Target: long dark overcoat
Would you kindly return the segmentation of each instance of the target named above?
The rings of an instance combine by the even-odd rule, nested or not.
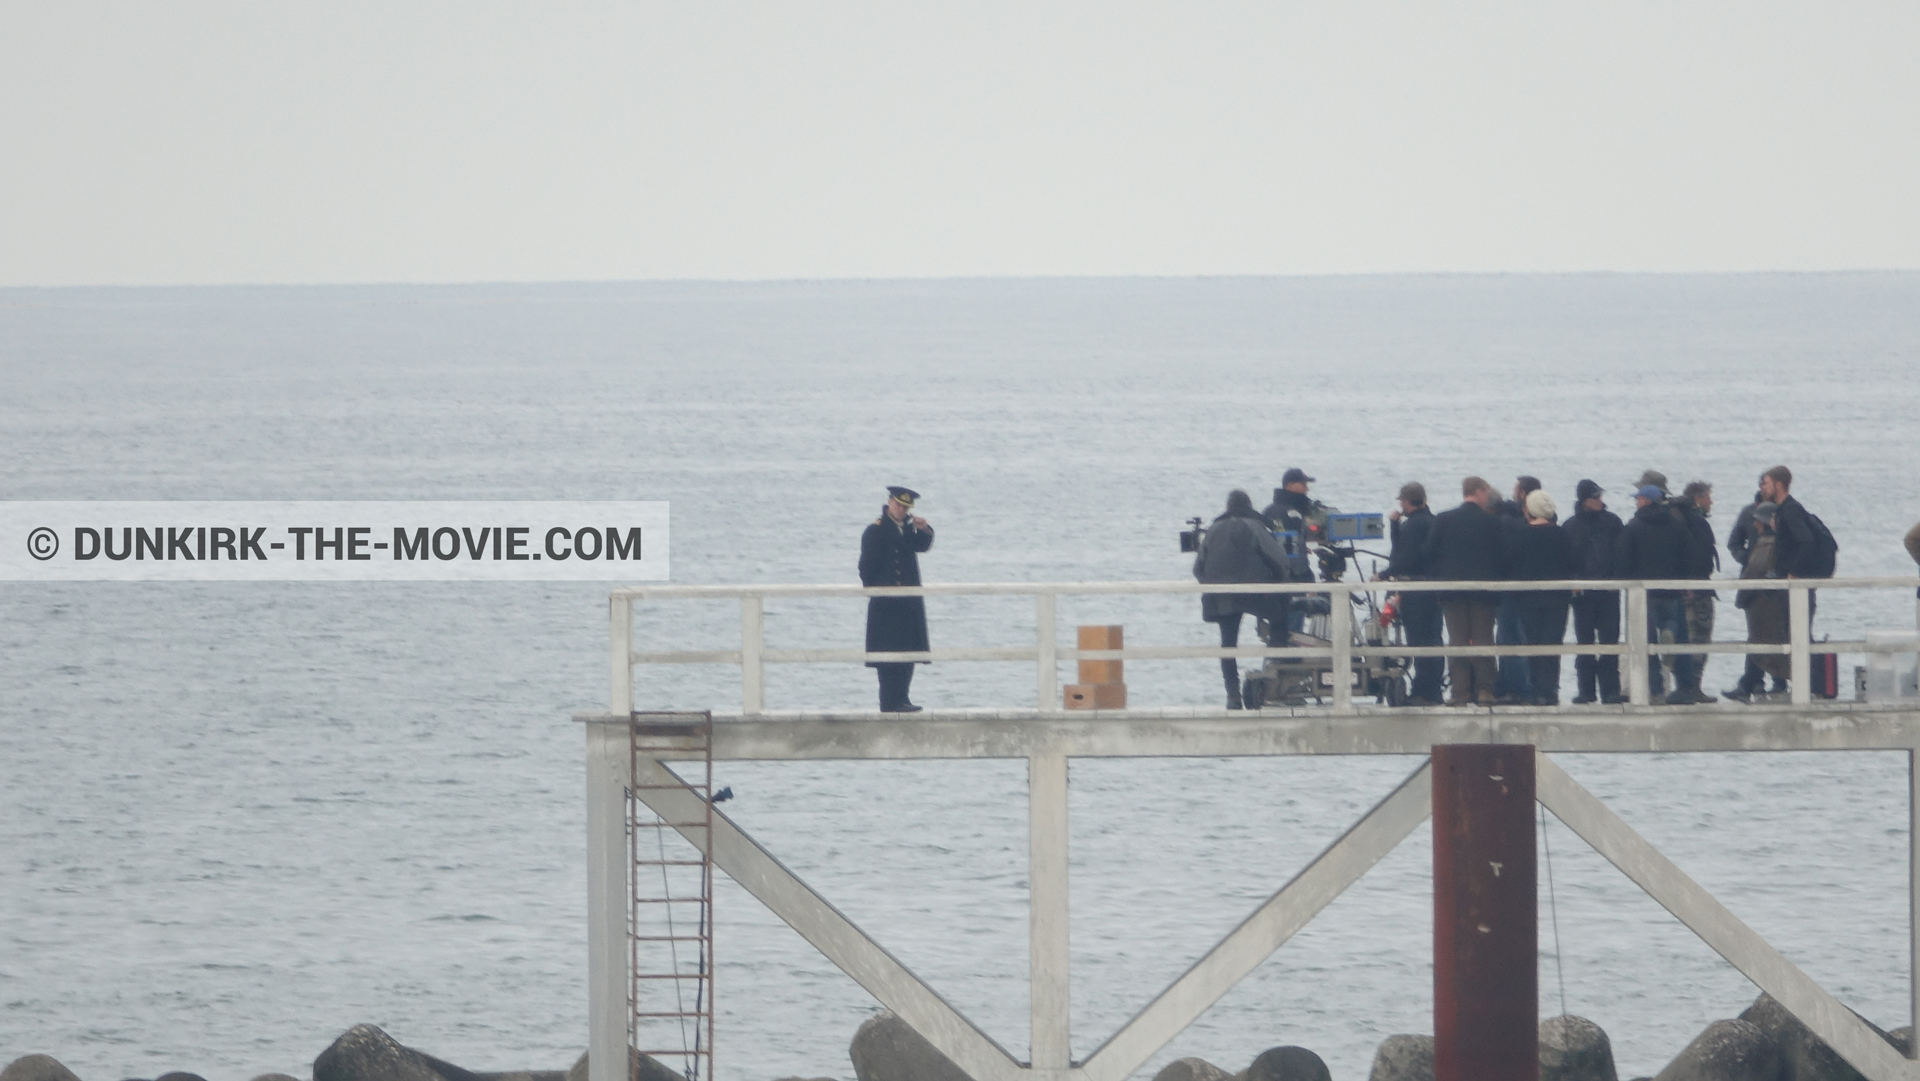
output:
[[[931,526],[916,530],[909,521],[898,524],[884,514],[863,532],[859,568],[863,587],[918,586],[922,584],[916,555],[931,548],[934,538]],[[869,597],[865,649],[870,652],[913,652],[929,650],[924,601],[921,597]]]

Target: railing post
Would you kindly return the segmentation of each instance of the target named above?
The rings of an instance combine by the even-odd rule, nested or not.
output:
[[[761,595],[754,594],[741,597],[741,639],[742,707],[743,714],[755,716],[764,712],[763,601]]]
[[[1349,588],[1344,584],[1331,584],[1329,630],[1332,652],[1331,660],[1332,708],[1337,713],[1350,713],[1353,708],[1352,676],[1352,603]]]
[[[615,714],[630,714],[633,708],[632,665],[632,599],[618,594],[610,596],[610,682],[609,711]]]
[[[1036,596],[1037,690],[1037,709],[1042,712],[1059,711],[1062,707],[1057,679],[1057,635],[1055,609],[1056,595],[1043,592]]]
[[[1624,640],[1628,648],[1626,670],[1629,702],[1634,705],[1650,705],[1650,683],[1648,645],[1648,595],[1644,584],[1634,583],[1625,589],[1625,615]]]
[[[1807,589],[1797,583],[1789,586],[1789,615],[1791,648],[1790,673],[1791,702],[1796,705],[1808,705],[1811,699],[1810,628],[1809,595]]]

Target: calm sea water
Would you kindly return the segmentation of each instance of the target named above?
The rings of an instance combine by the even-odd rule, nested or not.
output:
[[[1920,429],[1920,275],[1487,277],[0,291],[0,499],[671,499],[677,582],[845,581],[888,482],[918,487],[940,539],[922,565],[934,581],[1183,578],[1174,532],[1238,485],[1262,494],[1293,464],[1320,478],[1315,494],[1346,509],[1385,509],[1400,481],[1424,479],[1440,503],[1461,475],[1539,474],[1565,507],[1582,476],[1621,492],[1643,467],[1718,482],[1724,525],[1760,470],[1783,461],[1840,540],[1842,573],[1911,573],[1898,539],[1920,511],[1912,448]],[[334,1035],[362,1020],[470,1069],[564,1068],[585,1045],[582,739],[567,714],[605,702],[604,588],[579,585],[0,585],[0,1059],[50,1052],[93,1081],[187,1069],[227,1081],[274,1069],[302,1076]],[[1081,761],[1072,768],[1075,1053],[1083,1056],[1417,764],[1412,760]],[[1568,769],[1849,1005],[1892,1028],[1907,1004],[1906,764],[1891,754],[1570,757]],[[1024,772],[1018,763],[725,764],[735,817],[1006,1046],[1025,1052]],[[1423,828],[1155,1061],[1195,1053],[1233,1070],[1280,1042],[1314,1047],[1342,1080],[1362,1078],[1382,1036],[1430,1030],[1429,848]],[[1653,1072],[1708,1022],[1741,1010],[1755,990],[1556,822],[1549,824],[1559,938],[1543,925],[1542,1010],[1588,1015],[1610,1030],[1624,1077]],[[851,1075],[845,1043],[875,1003],[742,892],[722,889],[719,1066],[727,1081]],[[1193,599],[1078,602],[1063,620],[1127,623],[1130,642],[1206,643]],[[922,671],[915,697],[934,706],[1024,701],[1032,678],[1023,666],[948,664]],[[936,644],[1019,643],[1032,631],[1024,605],[954,600],[933,606]],[[776,670],[775,707],[866,705],[873,691],[864,670]],[[780,644],[858,642],[858,603],[771,606],[769,635]],[[685,603],[642,610],[643,639],[692,647],[733,633],[726,607]],[[1202,703],[1219,693],[1210,663],[1130,665],[1136,703]],[[719,670],[645,673],[646,705],[737,705],[737,688]],[[1912,625],[1912,597],[1822,598],[1820,632]]]

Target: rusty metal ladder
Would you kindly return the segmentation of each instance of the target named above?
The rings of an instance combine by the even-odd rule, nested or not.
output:
[[[629,1047],[677,1068],[686,1081],[709,1081],[713,1078],[714,990],[712,712],[634,712],[631,717],[626,830],[630,849],[629,915],[630,985]],[[665,789],[693,793],[704,812],[670,821],[651,809],[640,793]],[[666,762],[693,763],[695,780],[683,780]],[[663,774],[675,783],[659,783]]]

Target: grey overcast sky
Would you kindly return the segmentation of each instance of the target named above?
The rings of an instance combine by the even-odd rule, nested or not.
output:
[[[1793,270],[1920,268],[1920,3],[1780,0],[1299,2],[727,2],[520,3],[0,0],[0,285],[356,282],[1104,274],[1268,274],[1428,271]]]

